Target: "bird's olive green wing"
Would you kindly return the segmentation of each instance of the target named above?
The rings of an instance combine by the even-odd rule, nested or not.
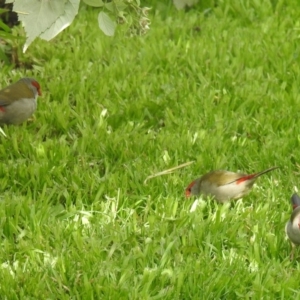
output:
[[[23,98],[33,98],[34,94],[32,90],[23,82],[19,81],[5,88],[0,91],[0,106],[6,106],[10,104],[15,101],[19,100]]]
[[[247,175],[243,174],[244,173],[236,173],[227,171],[219,170],[217,171],[213,171],[204,175],[202,178],[202,181],[207,181],[217,185],[218,186],[229,184]]]

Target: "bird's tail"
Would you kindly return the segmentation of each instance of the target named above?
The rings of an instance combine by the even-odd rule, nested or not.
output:
[[[274,167],[272,167],[257,173],[253,174],[254,175],[253,178],[256,178],[275,169],[276,169],[280,168],[276,166]]]
[[[272,167],[257,173],[255,173],[248,175],[244,175],[242,176],[238,179],[231,182],[230,183],[234,182],[234,181],[238,184],[239,184],[245,181],[255,179],[262,175],[271,171],[275,169],[280,168],[276,166],[274,167]]]

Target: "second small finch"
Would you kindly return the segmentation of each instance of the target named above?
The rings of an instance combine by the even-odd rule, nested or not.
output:
[[[249,192],[257,178],[262,175],[278,168],[279,167],[272,167],[257,173],[249,174],[237,173],[228,171],[220,170],[212,171],[195,180],[189,184],[185,191],[186,198],[194,195],[213,196],[215,200],[221,203],[227,202],[227,201],[240,198],[247,194]]]

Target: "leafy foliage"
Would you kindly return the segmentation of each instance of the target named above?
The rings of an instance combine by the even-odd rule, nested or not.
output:
[[[80,0],[69,0],[63,1],[59,0],[49,1],[41,0],[43,1],[31,0],[18,0],[14,2],[14,11],[18,13],[19,19],[26,30],[27,39],[23,49],[24,52],[37,36],[48,41],[50,40],[71,24],[78,11]]]
[[[52,39],[71,24],[78,12],[79,8],[80,0],[30,0],[14,0],[14,11],[18,13],[19,18],[25,28],[27,39],[22,51],[25,52],[31,43],[38,37],[47,41]],[[102,9],[98,17],[98,24],[103,33],[109,36],[113,36],[115,32],[116,24],[128,24],[131,35],[138,35],[146,33],[149,28],[150,22],[147,17],[148,9],[139,7],[139,0],[132,1],[130,0],[115,0],[105,3],[100,0],[84,0],[85,3],[94,7],[98,7]],[[102,10],[107,10],[110,16]],[[116,20],[114,22],[111,16]]]

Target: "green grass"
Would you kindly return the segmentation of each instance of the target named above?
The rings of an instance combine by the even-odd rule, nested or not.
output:
[[[285,236],[284,227],[290,215],[290,197],[299,183],[300,146],[299,13],[297,6],[284,1],[241,4],[236,0],[230,5],[219,1],[219,5],[203,14],[204,5],[179,13],[171,6],[153,8],[151,30],[145,37],[126,38],[120,31],[115,38],[105,38],[97,27],[97,10],[82,8],[74,23],[51,42],[35,41],[26,54],[34,58],[34,69],[29,71],[2,68],[0,87],[27,75],[37,77],[43,91],[34,122],[4,128],[8,138],[1,136],[0,195],[0,295],[4,299],[300,299],[299,285],[300,273],[299,261],[289,261],[290,246]],[[233,171],[255,172],[277,164],[280,169],[263,176],[248,196],[231,204],[219,205],[212,201],[200,199],[195,211],[191,211],[195,199],[185,199],[184,190],[189,182],[212,169],[225,169]],[[155,178],[143,183],[148,175],[192,160],[196,163],[172,174]]]

